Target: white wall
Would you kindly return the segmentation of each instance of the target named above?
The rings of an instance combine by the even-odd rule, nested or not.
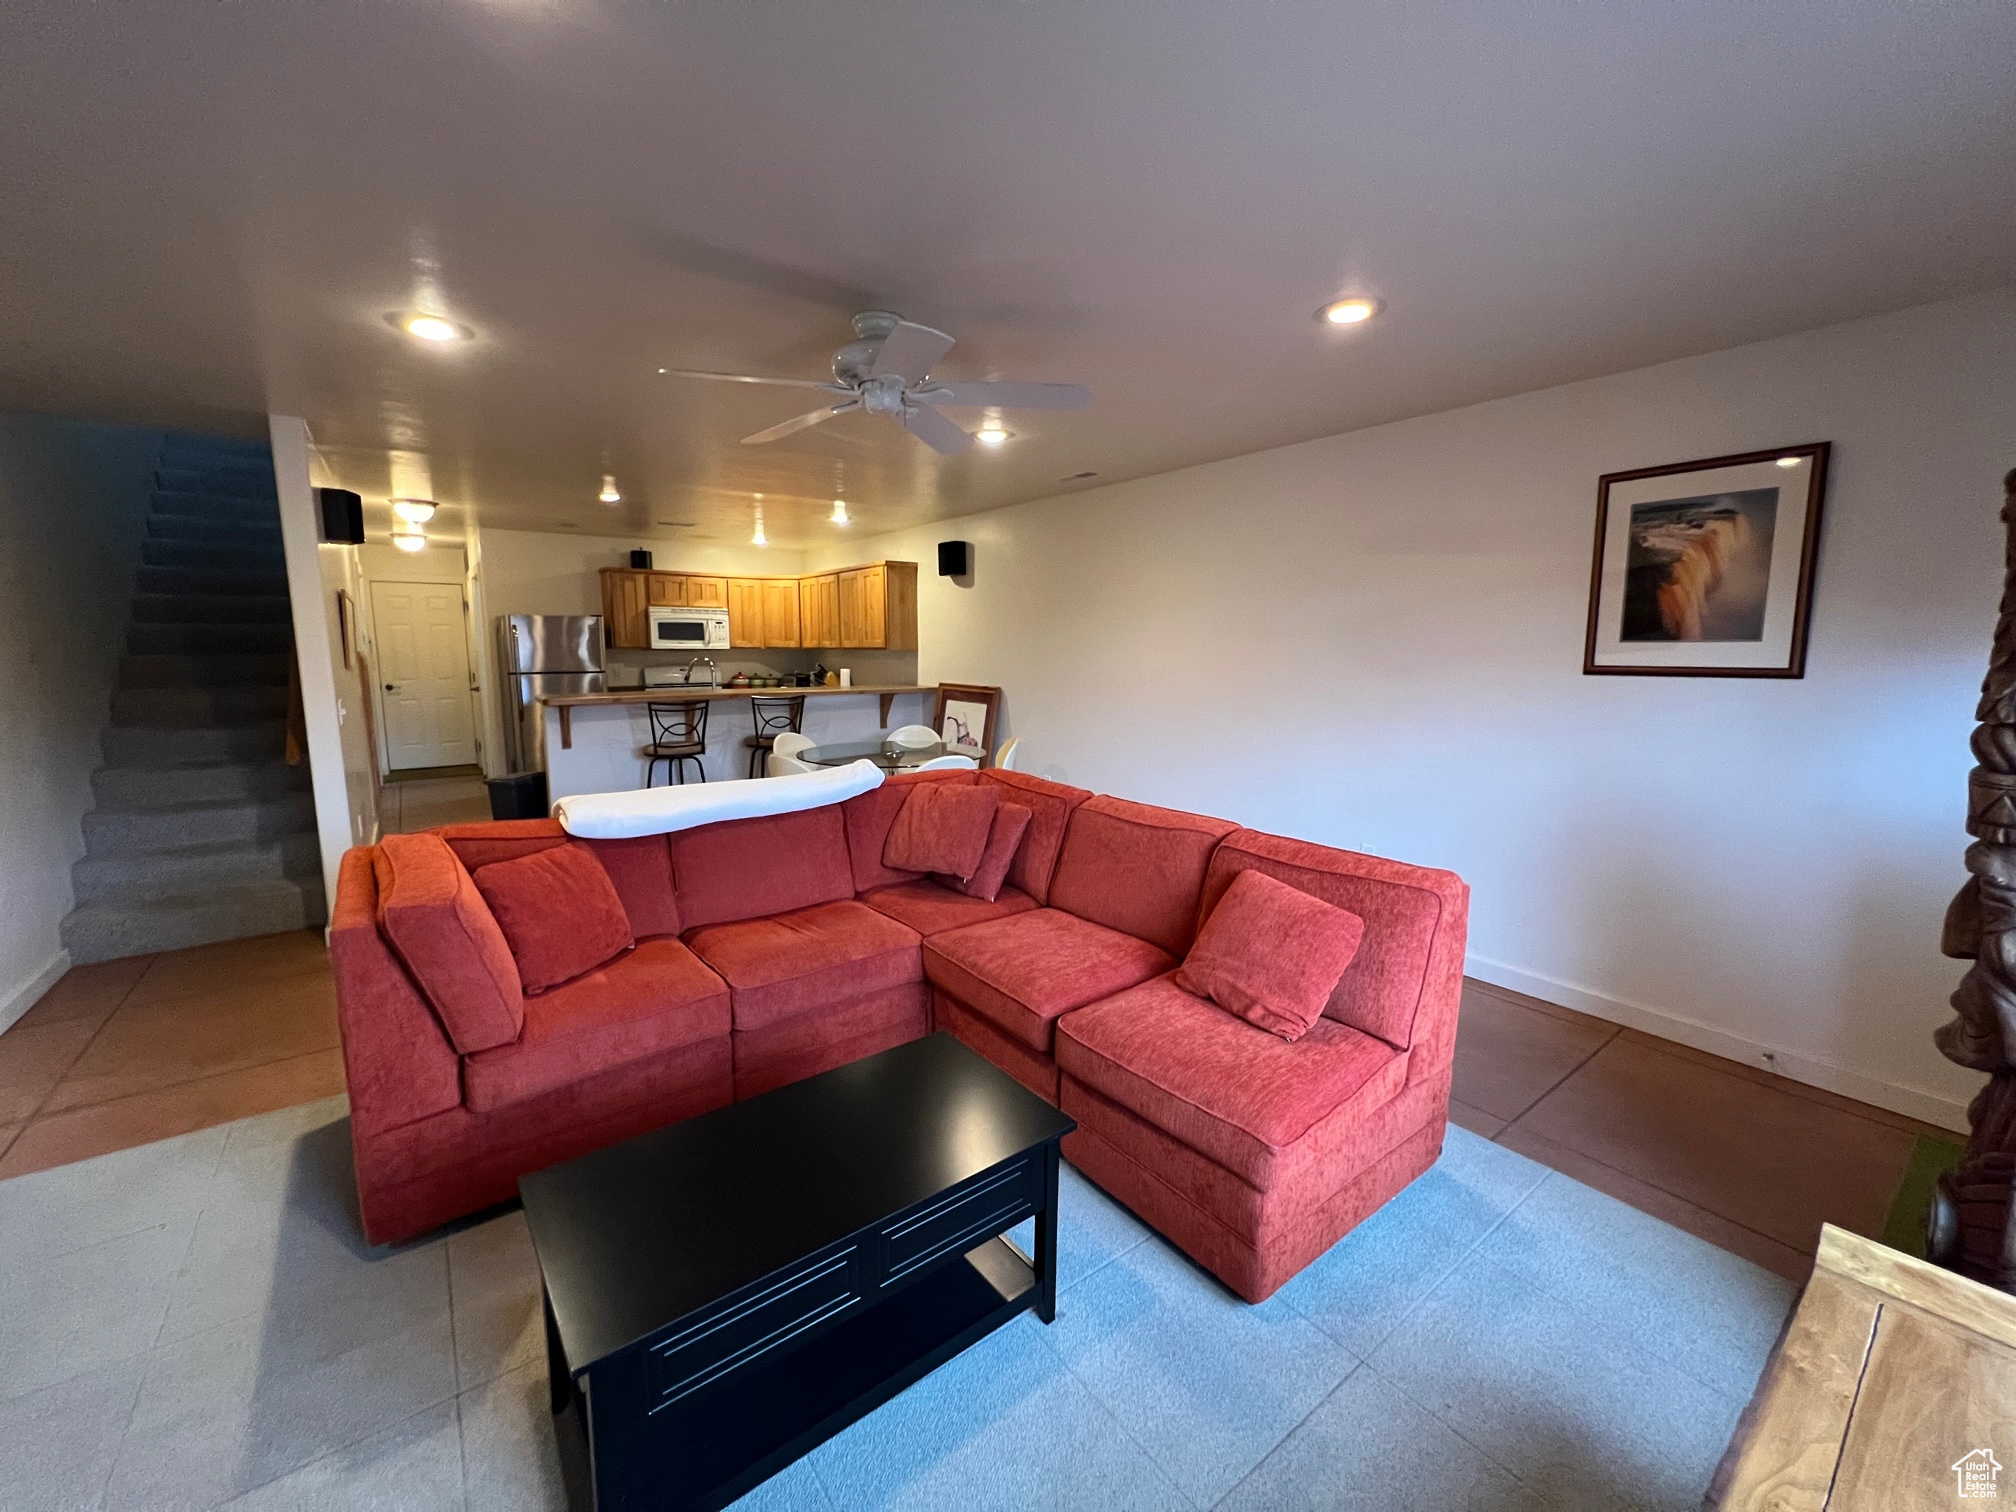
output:
[[[1960,968],[1937,953],[1941,911],[1962,879],[1967,741],[2001,580],[2000,476],[2016,461],[2016,295],[2004,292],[1849,324],[811,553],[806,569],[885,556],[923,561],[920,677],[1003,684],[1007,730],[1023,736],[1023,767],[1090,787],[1459,871],[1472,884],[1474,974],[1954,1127],[1978,1080],[1940,1059],[1929,1041]],[[1835,443],[1806,675],[1802,681],[1584,677],[1580,665],[1598,474],[1817,440]],[[935,541],[965,538],[977,547],[971,588],[930,573]]]
[[[59,923],[72,907],[71,866],[83,853],[81,817],[93,804],[90,774],[103,762],[99,741],[109,716],[161,432],[12,413],[0,416],[0,660],[0,1030],[12,1024],[70,964],[60,944]]]

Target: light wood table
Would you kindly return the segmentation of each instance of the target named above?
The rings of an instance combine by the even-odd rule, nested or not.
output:
[[[2016,1469],[2016,1447],[2016,1299],[1830,1225],[1824,1228],[1812,1275],[1708,1492],[1704,1507],[1733,1512],[1911,1512],[2016,1502]],[[1963,1478],[1972,1475],[1973,1495],[1963,1491]]]

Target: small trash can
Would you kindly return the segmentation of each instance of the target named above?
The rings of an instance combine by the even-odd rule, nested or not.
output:
[[[528,772],[508,775],[488,781],[491,815],[494,820],[547,818],[549,813],[547,776],[544,772]]]

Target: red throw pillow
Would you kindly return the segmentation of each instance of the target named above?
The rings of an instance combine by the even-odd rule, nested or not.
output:
[[[903,870],[940,873],[963,879],[972,877],[981,863],[1000,796],[999,789],[991,785],[934,782],[914,784],[890,828],[881,858],[886,866]]]
[[[990,902],[995,900],[1004,883],[1026,829],[1033,819],[1033,811],[1029,806],[1005,800],[1000,801],[992,822],[980,862],[968,878],[942,873],[936,878],[939,882],[971,896]]]
[[[634,940],[623,904],[605,870],[587,845],[574,841],[521,857],[477,868],[472,877],[506,937],[527,994],[539,992],[599,967],[632,947]]]
[[[1316,1022],[1355,953],[1365,928],[1362,918],[1256,870],[1246,869],[1233,880],[1206,921],[1177,976],[1178,984],[1285,1040],[1294,1042]]]

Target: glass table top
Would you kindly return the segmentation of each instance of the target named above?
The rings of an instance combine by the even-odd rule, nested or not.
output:
[[[926,746],[914,747],[896,746],[883,737],[874,740],[828,744],[800,750],[795,753],[796,759],[815,765],[843,766],[866,758],[889,772],[915,767],[947,753],[943,743],[935,741]]]

